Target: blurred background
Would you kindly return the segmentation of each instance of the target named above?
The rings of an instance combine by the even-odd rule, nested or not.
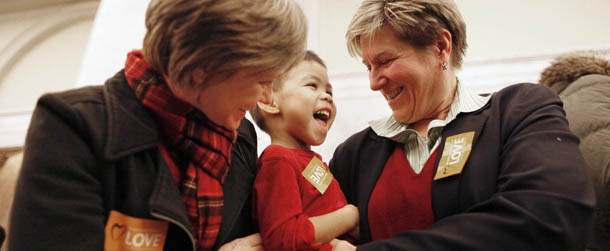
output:
[[[36,101],[41,94],[88,85],[100,85],[109,77],[121,69],[127,52],[140,47],[144,31],[144,14],[149,0],[1,0],[0,5],[0,167],[10,157],[19,153],[22,148],[30,117]],[[518,0],[508,1],[486,0],[456,0],[466,22],[469,46],[462,71],[458,73],[462,82],[481,93],[494,91],[516,82],[536,82],[541,70],[546,67],[552,58],[564,53],[577,50],[590,50],[606,56],[610,55],[610,0]],[[312,149],[321,153],[325,161],[329,161],[336,146],[352,134],[365,128],[369,120],[389,115],[390,111],[379,94],[369,90],[367,74],[359,59],[351,58],[346,51],[344,34],[351,17],[359,5],[360,0],[298,0],[309,20],[308,46],[326,60],[338,110],[336,120],[325,143]],[[269,143],[267,135],[259,131],[259,152]]]

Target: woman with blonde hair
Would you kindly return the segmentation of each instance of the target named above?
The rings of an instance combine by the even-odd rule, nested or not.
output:
[[[252,124],[244,119],[245,113],[259,101],[268,99],[271,94],[271,81],[304,56],[307,27],[303,12],[293,0],[197,0],[193,1],[155,0],[150,3],[146,15],[146,32],[142,49],[129,52],[124,68],[102,86],[96,86],[47,95],[40,98],[32,118],[24,150],[23,164],[13,204],[8,246],[12,250],[263,250],[260,237],[251,226],[251,194],[256,166],[256,136]]]
[[[559,98],[545,86],[532,84],[515,84],[490,95],[477,95],[456,77],[466,50],[466,27],[455,4],[448,0],[364,0],[351,21],[347,32],[348,50],[352,55],[361,57],[369,72],[370,88],[381,93],[392,111],[392,116],[370,122],[369,127],[349,138],[336,149],[330,167],[346,196],[348,203],[357,205],[360,217],[360,243],[357,250],[583,250],[591,230],[595,200],[592,185],[586,174],[586,166],[578,149],[578,138],[570,132]],[[353,250],[357,248],[344,241],[334,241],[334,250]]]

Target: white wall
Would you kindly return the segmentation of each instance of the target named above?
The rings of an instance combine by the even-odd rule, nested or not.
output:
[[[462,71],[458,73],[461,82],[480,92],[492,92],[510,84],[521,82],[537,82],[539,73],[548,65],[551,59],[563,53],[575,50],[594,50],[603,55],[610,56],[610,14],[610,0],[515,0],[511,1],[467,0],[456,0],[467,26],[467,34],[469,46]],[[351,134],[366,127],[368,121],[391,113],[379,94],[369,91],[367,74],[359,59],[351,58],[347,53],[344,36],[347,27],[352,16],[360,4],[361,0],[339,0],[327,1],[317,0],[318,11],[314,13],[318,24],[316,32],[310,35],[317,41],[316,50],[328,65],[331,81],[334,85],[338,112],[335,124],[323,146],[313,148],[322,153],[325,160],[329,161],[335,147]]]
[[[470,44],[463,69],[459,74],[462,82],[482,92],[490,92],[512,83],[524,81],[536,82],[538,74],[553,57],[565,52],[584,49],[595,50],[606,55],[610,54],[610,32],[606,32],[610,24],[610,0],[516,0],[512,1],[458,0],[457,3],[461,10],[468,27],[468,39]],[[327,63],[331,80],[334,86],[338,111],[337,119],[324,145],[313,149],[322,153],[327,162],[334,148],[349,135],[365,127],[368,120],[389,114],[389,110],[379,95],[368,90],[368,79],[359,59],[352,58],[346,53],[344,36],[346,27],[359,4],[359,0],[298,0],[310,19],[309,47],[317,52]],[[69,67],[81,70],[76,85],[100,84],[122,67],[127,51],[140,47],[144,31],[143,18],[148,0],[102,0],[93,25],[91,39],[84,52],[85,58],[80,66]],[[19,28],[15,25],[28,26],[37,13],[10,18],[0,18],[0,47],[10,45],[11,38]],[[45,81],[28,80],[25,88],[7,87],[5,82],[0,82],[0,95],[21,97],[30,90],[43,90]],[[0,111],[0,143],[6,135],[1,132],[12,126],[3,123]],[[34,105],[31,99],[24,98],[22,105],[16,105],[25,109]],[[268,144],[264,134],[259,133],[259,149]],[[88,23],[73,27],[81,33],[86,33]],[[12,79],[28,79],[25,73],[14,73]],[[62,89],[61,84],[71,81],[54,81],[54,88]],[[42,72],[50,64],[41,64],[34,67]],[[73,38],[66,38],[65,42],[75,43]],[[15,102],[0,106],[13,107]],[[75,76],[62,73],[67,78],[71,79]],[[73,52],[82,50],[77,44]],[[84,42],[88,36],[84,35],[79,39]]]
[[[41,94],[75,87],[82,60],[97,7],[99,1],[77,1],[79,2],[61,3],[50,6],[46,3],[38,8],[34,2],[32,8],[14,12],[0,13],[0,150],[22,147],[30,116],[36,101]]]

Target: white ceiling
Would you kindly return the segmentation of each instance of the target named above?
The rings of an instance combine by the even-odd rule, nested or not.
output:
[[[96,1],[100,0],[0,0],[0,13],[7,13],[42,7],[74,2]]]

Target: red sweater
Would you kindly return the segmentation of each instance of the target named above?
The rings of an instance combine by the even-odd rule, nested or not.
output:
[[[380,177],[372,193],[369,203],[368,218],[372,241],[389,238],[400,232],[411,230],[422,229],[434,223],[434,214],[432,209],[431,194],[431,187],[435,161],[437,154],[437,149],[432,153],[419,174],[414,172],[406,158],[404,148],[402,144],[397,144],[394,151],[387,161]]]
[[[321,160],[321,156],[313,151],[286,148],[278,145],[269,145],[259,157],[257,165],[259,169],[254,185],[254,216],[258,223],[264,246],[266,250],[332,250],[331,246],[327,243],[320,245],[314,244],[315,234],[313,226],[308,218],[325,214],[341,208],[347,204],[346,200],[337,182],[334,178],[323,195],[301,174],[314,155]]]

